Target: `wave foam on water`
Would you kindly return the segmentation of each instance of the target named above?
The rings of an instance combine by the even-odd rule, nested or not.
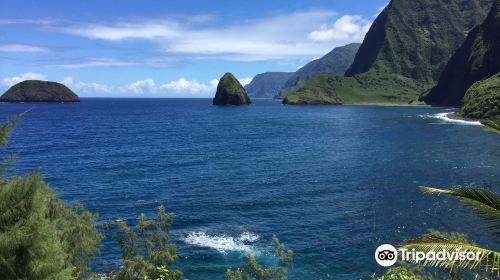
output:
[[[206,247],[214,249],[221,253],[225,254],[232,251],[252,251],[254,243],[259,239],[259,236],[253,233],[247,232],[243,232],[236,236],[232,236],[225,234],[210,234],[206,232],[202,231],[195,231],[187,234],[183,241],[188,244],[201,247]]]
[[[438,119],[442,121],[447,123],[451,123],[463,125],[483,125],[478,121],[466,120],[458,119],[454,119],[447,116],[451,113],[447,112],[443,112],[445,113],[430,114],[426,114],[421,116],[421,117],[426,118],[431,118]]]

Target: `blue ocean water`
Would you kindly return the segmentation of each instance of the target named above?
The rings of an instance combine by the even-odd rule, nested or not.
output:
[[[172,234],[179,253],[178,267],[183,270],[186,279],[223,279],[226,268],[246,265],[244,251],[252,251],[261,262],[270,264],[273,250],[271,238],[274,233],[296,253],[289,279],[369,279],[373,272],[383,272],[373,259],[375,247],[383,243],[397,244],[405,239],[426,232],[427,228],[468,233],[473,241],[498,250],[498,244],[487,231],[487,226],[453,199],[421,194],[417,185],[444,187],[461,184],[489,185],[498,190],[500,185],[500,135],[485,132],[480,126],[446,122],[434,116],[450,109],[421,107],[344,106],[284,106],[273,100],[257,100],[248,107],[213,107],[210,99],[83,99],[79,104],[0,104],[0,119],[31,109],[13,131],[7,152],[20,152],[14,170],[18,175],[40,169],[51,186],[58,189],[63,200],[80,200],[87,208],[100,214],[100,221],[126,219],[132,223],[141,211],[152,217],[158,205],[163,204],[176,215]],[[119,254],[116,243],[108,237],[103,244],[102,252],[95,264],[96,269],[103,271],[116,265]]]

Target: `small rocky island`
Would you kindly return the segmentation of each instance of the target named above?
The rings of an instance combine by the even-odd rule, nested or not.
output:
[[[26,80],[15,85],[8,89],[0,98],[0,102],[49,102],[53,103],[74,102],[79,102],[80,100],[78,96],[66,86],[57,82],[34,80]]]
[[[250,104],[251,101],[242,85],[240,83],[231,73],[225,73],[223,77],[219,81],[215,97],[213,99],[213,105],[239,105]]]

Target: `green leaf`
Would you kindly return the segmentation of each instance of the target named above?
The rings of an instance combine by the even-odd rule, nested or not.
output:
[[[451,253],[457,250],[476,253],[480,254],[478,260],[424,260],[420,265],[435,267],[444,267],[450,269],[458,268],[475,269],[483,269],[487,271],[499,274],[500,270],[500,253],[492,250],[481,248],[475,245],[461,241],[454,240],[444,235],[431,232],[423,235],[414,239],[407,240],[402,244],[402,248],[411,249],[427,253],[433,251],[433,252],[444,251]],[[412,263],[416,263],[413,259]]]
[[[456,197],[463,203],[468,206],[479,216],[486,221],[490,223],[490,227],[496,235],[500,235],[500,196],[496,193],[487,189],[468,186],[463,186],[451,189],[440,189],[422,186],[420,188],[424,193],[435,194],[444,194]]]

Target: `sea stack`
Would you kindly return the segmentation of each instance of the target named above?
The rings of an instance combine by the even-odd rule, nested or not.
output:
[[[223,77],[219,81],[217,88],[216,94],[213,100],[213,105],[237,105],[237,106],[252,103],[246,92],[244,88],[236,78],[230,73],[225,73]]]
[[[80,100],[78,96],[66,86],[57,82],[34,80],[26,80],[15,85],[8,89],[0,98],[0,102],[49,102],[53,103],[74,102],[79,102]]]

